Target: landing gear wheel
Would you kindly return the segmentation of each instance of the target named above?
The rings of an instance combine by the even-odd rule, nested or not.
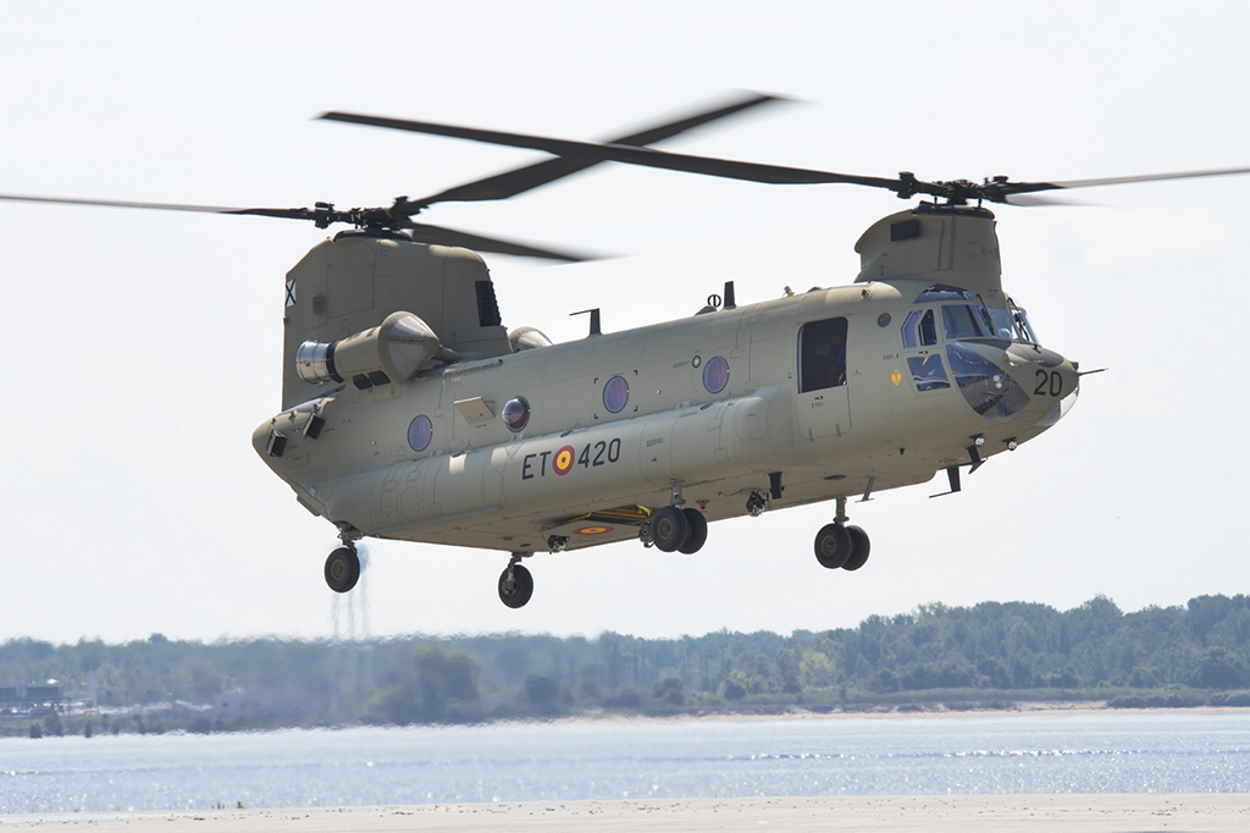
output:
[[[699,551],[707,540],[707,521],[702,512],[692,508],[686,508],[682,510],[688,525],[688,531],[685,541],[677,548],[682,554],[693,554]]]
[[[827,524],[819,530],[815,538],[814,547],[816,557],[821,566],[830,569],[836,569],[843,566],[852,552],[851,537],[846,528],[839,524]]]
[[[338,593],[345,593],[353,589],[359,579],[361,568],[359,559],[354,547],[346,546],[340,546],[333,550],[326,559],[324,570],[325,581],[331,589]]]
[[[515,564],[508,567],[501,573],[498,583],[498,593],[501,601],[509,608],[519,608],[524,606],[531,598],[534,586],[532,575],[523,565]]]
[[[674,552],[685,542],[689,534],[689,522],[685,514],[680,508],[671,505],[663,507],[651,516],[650,523],[655,547],[664,552]]]
[[[870,551],[870,539],[866,532],[858,526],[849,526],[845,528],[849,536],[851,546],[849,555],[842,565],[842,569],[854,571],[864,566],[869,557]]]

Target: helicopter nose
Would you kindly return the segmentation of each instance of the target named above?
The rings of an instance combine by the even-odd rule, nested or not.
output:
[[[1052,403],[1038,422],[1038,426],[1047,427],[1055,424],[1066,415],[1074,407],[1079,396],[1080,375],[1078,362],[1065,359],[1052,351],[1045,351],[1051,355],[1035,359],[1032,363],[1031,370],[1033,385],[1030,391],[1033,399]]]

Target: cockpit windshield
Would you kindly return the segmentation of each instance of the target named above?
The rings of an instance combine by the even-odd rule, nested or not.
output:
[[[999,305],[989,305],[981,295],[961,288],[936,283],[920,294],[913,303],[920,304],[940,304],[940,312],[946,342],[973,339],[988,339],[1039,344],[1024,309],[1020,308],[1008,297],[996,294]],[[922,311],[914,310],[907,317],[902,329],[904,347],[916,348],[916,326],[922,315]],[[936,328],[932,308],[924,313],[920,328],[921,342],[926,345],[936,344]]]
[[[1037,344],[1037,339],[1028,321],[1027,314],[1023,309],[989,306],[979,303],[967,304],[947,304],[942,307],[946,341],[980,338],[989,338]]]

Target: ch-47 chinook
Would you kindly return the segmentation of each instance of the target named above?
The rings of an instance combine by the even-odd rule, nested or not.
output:
[[[1241,168],[1066,181],[924,181],[907,172],[882,178],[665,152],[647,145],[775,99],[754,94],[601,144],[338,112],[321,118],[539,150],[554,158],[384,208],[243,208],[0,195],[9,199],[270,216],[355,226],[315,246],[286,274],[282,409],[253,433],[253,447],[310,512],[334,523],[342,543],[325,560],[325,580],[335,592],[352,590],[361,571],[354,542],[365,536],[498,550],[509,555],[497,587],[504,605],[521,608],[532,596],[533,578],[520,561],[538,551],[561,552],[633,538],[665,552],[695,553],[707,542],[708,522],[822,501],[836,501],[835,517],[815,535],[815,559],[827,569],[859,570],[870,556],[869,536],[847,518],[847,498],[928,481],[945,470],[951,494],[961,490],[961,472],[1039,435],[1062,418],[1079,394],[1079,365],[1041,344],[1023,307],[1003,289],[994,216],[982,203],[1041,205],[1040,191],[1250,172]],[[580,255],[412,222],[412,216],[440,201],[504,199],[605,161],[777,184],[851,183],[933,198],[872,223],[855,244],[862,268],[851,284],[738,306],[732,281],[693,316],[620,332],[602,333],[595,309],[585,339],[554,345],[534,327],[504,329],[488,269],[473,250],[573,261]]]

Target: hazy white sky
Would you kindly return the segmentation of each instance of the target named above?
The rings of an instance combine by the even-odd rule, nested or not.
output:
[[[743,87],[784,93],[806,100],[667,143],[669,149],[868,174],[913,170],[923,178],[1073,178],[1250,164],[1250,125],[1242,103],[1250,13],[1244,3],[514,4],[44,4],[5,1],[0,36],[1,192],[249,205],[386,204],[541,157],[527,152],[308,120],[336,108],[583,138],[601,137]],[[1059,427],[970,477],[964,495],[929,501],[937,483],[884,494],[852,514],[873,535],[873,560],[857,574],[821,570],[810,541],[833,507],[818,506],[716,524],[698,557],[667,556],[631,543],[531,560],[537,588],[528,608],[506,610],[494,593],[503,555],[415,544],[374,543],[368,590],[373,632],[699,633],[716,629],[823,629],[924,603],[1024,599],[1067,607],[1104,592],[1128,609],[1250,589],[1242,336],[1248,311],[1243,200],[1250,177],[1082,191],[1101,207],[998,210],[1006,286],[1029,310],[1044,343],[1087,365],[1113,368],[1086,381],[1080,404]],[[5,443],[0,493],[7,552],[0,635],[51,638],[328,633],[332,596],[320,577],[333,529],[307,514],[250,449],[250,430],[278,408],[283,273],[326,234],[305,224],[255,218],[1,204],[6,371],[0,427]],[[535,324],[559,341],[581,336],[586,323],[567,312],[602,306],[605,329],[621,329],[692,312],[729,277],[741,303],[779,296],[782,286],[847,283],[859,268],[851,244],[874,219],[905,205],[891,195],[844,186],[768,186],[609,165],[507,203],[443,205],[426,215],[434,223],[629,255],[589,265],[553,267],[495,256],[490,261],[506,325]]]

